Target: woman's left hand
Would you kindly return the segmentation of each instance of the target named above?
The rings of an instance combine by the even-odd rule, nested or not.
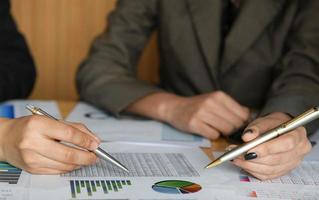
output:
[[[264,180],[276,178],[286,174],[299,165],[305,155],[311,151],[311,144],[307,137],[306,131],[304,127],[301,127],[297,129],[265,143],[258,146],[250,150],[245,156],[234,159],[233,163],[237,166],[243,169],[260,180]],[[277,112],[278,113],[272,113],[264,117],[257,119],[248,125],[242,137],[245,142],[247,142],[255,138],[278,125],[291,119],[289,115]]]

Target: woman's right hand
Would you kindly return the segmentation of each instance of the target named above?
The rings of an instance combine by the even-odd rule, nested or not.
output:
[[[80,124],[76,124],[72,123],[68,124],[60,122],[41,116],[30,116],[14,119],[0,119],[0,160],[5,161],[15,166],[34,174],[58,174],[67,172],[79,168],[84,165],[90,165],[95,163],[97,159],[95,154],[83,149],[94,150],[100,145],[100,140],[95,136],[84,126]],[[60,141],[69,143],[84,148],[82,149],[60,143]]]

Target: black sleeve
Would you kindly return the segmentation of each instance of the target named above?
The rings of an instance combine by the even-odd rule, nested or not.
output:
[[[36,73],[33,61],[25,41],[22,35],[18,31],[13,19],[10,13],[10,4],[9,0],[1,0],[0,3],[0,101],[16,98],[23,98],[28,96],[32,89],[35,79]]]

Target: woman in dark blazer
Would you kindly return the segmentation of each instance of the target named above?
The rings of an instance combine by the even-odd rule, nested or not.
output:
[[[319,1],[313,0],[171,0],[119,0],[116,8],[109,18],[107,31],[97,38],[93,45],[89,56],[81,66],[78,72],[77,82],[81,98],[118,116],[123,113],[128,112],[149,117],[169,123],[182,130],[215,139],[221,136],[228,136],[245,127],[242,139],[246,142],[256,137],[264,132],[319,103],[319,19]],[[311,148],[305,128],[300,128],[292,132],[259,146],[251,151],[243,158],[236,159],[232,162],[261,179],[267,179],[281,176],[296,167]],[[152,85],[136,79],[136,64],[143,48],[151,33],[156,30],[158,34],[160,65],[160,85]],[[251,110],[258,110],[259,114],[254,122],[250,123]],[[317,122],[307,127],[309,135],[318,126]]]

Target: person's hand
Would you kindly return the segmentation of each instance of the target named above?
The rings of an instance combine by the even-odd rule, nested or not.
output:
[[[85,149],[93,150],[97,148],[100,142],[100,140],[95,136],[84,126],[80,124],[67,124],[62,122],[58,122],[41,116],[31,116],[8,120],[2,120],[0,124],[0,159],[34,174],[59,174],[74,170],[84,165],[89,165],[95,163],[97,159],[94,153],[85,150],[60,143],[59,141],[70,143]]]
[[[167,122],[179,129],[189,132],[198,134],[211,139],[216,139],[221,135],[229,135],[240,128],[247,123],[249,116],[249,109],[241,105],[228,95],[221,91],[217,91],[212,93],[191,97],[185,98],[181,98],[173,104],[167,107]]]
[[[233,160],[234,164],[243,169],[260,180],[264,180],[276,178],[288,173],[299,165],[305,155],[311,151],[311,144],[308,139],[305,128],[301,127],[297,129],[258,146],[250,150],[244,157],[240,157]],[[256,119],[245,129],[242,139],[247,142],[282,123],[287,121],[292,118],[288,115],[283,113],[273,113],[264,117]]]

